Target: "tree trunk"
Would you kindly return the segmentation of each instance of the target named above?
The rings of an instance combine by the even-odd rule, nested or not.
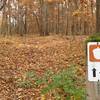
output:
[[[100,36],[100,0],[96,0],[96,34],[97,32]]]
[[[3,9],[6,4],[6,1],[8,0],[0,0],[0,11]]]

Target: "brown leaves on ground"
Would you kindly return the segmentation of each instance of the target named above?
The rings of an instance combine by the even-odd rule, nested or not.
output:
[[[85,46],[84,41],[86,38],[86,36],[67,37],[52,36],[44,37],[37,37],[32,36],[30,37],[14,37],[4,38],[0,38],[0,100],[16,100],[16,98],[19,98],[19,100],[40,100],[40,90],[39,88],[27,89],[16,88],[16,79],[20,77],[23,77],[24,73],[30,70],[33,70],[40,75],[42,75],[45,71],[49,69],[54,71],[55,72],[59,71],[59,70],[63,69],[72,64],[74,64],[78,65],[78,74],[81,75],[85,75],[85,68],[86,70],[85,61]]]

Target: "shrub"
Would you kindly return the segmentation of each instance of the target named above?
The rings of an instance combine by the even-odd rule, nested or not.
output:
[[[98,35],[93,35],[89,37],[86,41],[87,42],[100,42],[100,36]]]

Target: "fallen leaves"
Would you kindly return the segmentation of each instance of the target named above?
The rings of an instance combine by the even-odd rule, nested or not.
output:
[[[30,70],[33,70],[41,76],[45,71],[49,69],[54,71],[55,73],[62,69],[66,68],[67,67],[72,64],[74,64],[78,65],[79,72],[79,76],[80,74],[85,75],[85,68],[86,70],[85,63],[85,54],[84,45],[83,41],[84,41],[86,37],[84,36],[78,37],[78,36],[73,39],[71,38],[73,37],[67,37],[63,38],[56,36],[51,36],[47,37],[26,37],[28,38],[22,37],[24,38],[17,37],[13,37],[9,39],[3,38],[5,39],[0,39],[0,80],[0,98],[7,100],[10,98],[9,100],[13,100],[13,97],[17,98],[20,100],[35,100],[40,100],[40,98],[42,98],[41,100],[44,100],[44,96],[41,96],[39,92],[40,90],[40,88],[32,89],[26,89],[16,88],[16,79],[19,78],[23,77],[24,73]],[[8,82],[3,82],[3,81],[1,78],[3,78]],[[13,82],[13,86],[12,84]]]

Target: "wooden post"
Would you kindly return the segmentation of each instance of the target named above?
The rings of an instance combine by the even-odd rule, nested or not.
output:
[[[100,91],[97,90],[100,90],[100,87],[98,87],[98,83],[100,86],[100,81],[99,83],[97,82],[88,82],[87,80],[87,99],[85,100],[100,100]]]

